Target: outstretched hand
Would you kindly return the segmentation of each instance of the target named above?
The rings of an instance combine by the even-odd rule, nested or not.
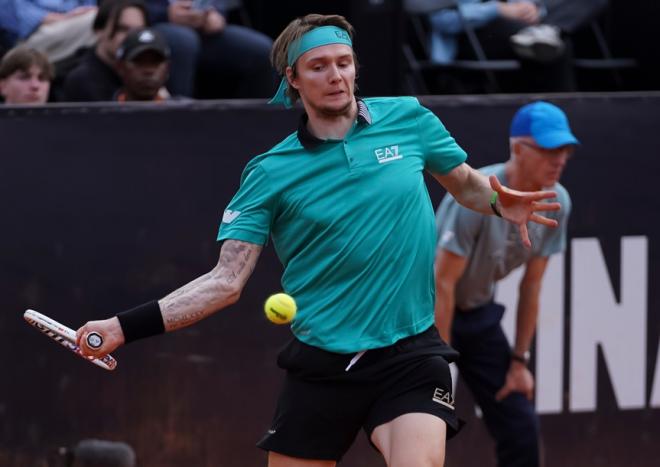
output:
[[[500,184],[496,176],[492,175],[489,178],[490,185],[493,190],[498,193],[498,204],[499,210],[503,218],[514,224],[518,225],[524,247],[531,248],[531,243],[527,228],[527,222],[533,222],[554,228],[558,226],[557,220],[551,219],[536,213],[539,211],[557,211],[561,209],[560,202],[539,202],[546,199],[556,198],[556,192],[548,191],[524,192],[510,189]]]

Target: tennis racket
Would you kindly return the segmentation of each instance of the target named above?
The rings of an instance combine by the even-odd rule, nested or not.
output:
[[[24,312],[24,319],[30,324],[63,346],[89,362],[94,364],[106,370],[113,370],[117,367],[117,362],[110,354],[97,358],[83,355],[80,348],[76,343],[76,333],[73,329],[69,328],[54,320],[34,310],[29,309]],[[102,337],[99,333],[94,332],[87,334],[86,339],[88,346],[95,349],[100,347],[104,341]]]

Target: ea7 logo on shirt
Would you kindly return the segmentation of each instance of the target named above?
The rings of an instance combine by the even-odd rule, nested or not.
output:
[[[388,147],[379,148],[374,150],[375,155],[379,163],[384,163],[400,159],[404,156],[399,153],[399,145],[386,146]]]
[[[228,210],[225,210],[223,215],[222,222],[228,224],[232,223],[241,213],[240,211],[236,210],[232,210],[226,209]]]
[[[440,388],[436,388],[433,395],[432,400],[442,405],[454,410],[454,399],[450,391]]]

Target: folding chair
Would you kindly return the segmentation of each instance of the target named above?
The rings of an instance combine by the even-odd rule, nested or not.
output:
[[[415,94],[429,94],[429,88],[425,78],[425,74],[445,73],[455,71],[466,71],[482,74],[485,78],[484,91],[489,92],[500,92],[500,87],[496,76],[496,72],[508,72],[520,70],[520,62],[516,60],[496,60],[488,59],[472,26],[466,21],[459,8],[456,0],[435,0],[431,2],[414,0],[404,0],[404,12],[408,18],[408,22],[412,28],[406,35],[411,37],[415,41],[420,57],[415,54],[413,45],[404,38],[402,46],[402,51],[409,72],[407,76],[408,87]],[[457,11],[469,44],[476,59],[459,59],[447,64],[439,64],[431,61],[427,43],[428,32],[424,24],[425,16],[429,13],[447,8],[451,8]]]
[[[639,65],[634,58],[622,57],[614,57],[611,51],[605,36],[597,20],[593,19],[590,23],[587,29],[593,34],[593,37],[599,57],[589,58],[574,58],[573,63],[574,67],[578,69],[589,70],[605,70],[609,71],[617,88],[623,88],[623,82],[620,71],[625,70],[635,69]]]

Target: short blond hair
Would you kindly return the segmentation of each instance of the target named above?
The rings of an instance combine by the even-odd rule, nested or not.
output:
[[[286,70],[288,66],[288,50],[290,45],[295,41],[311,30],[323,26],[335,26],[345,30],[353,41],[354,29],[350,23],[341,15],[331,15],[309,14],[291,21],[274,42],[271,52],[270,59],[273,66],[279,75],[286,80]],[[287,95],[293,103],[299,99],[299,92],[290,85],[287,89]],[[355,53],[353,54],[356,70],[358,65]],[[293,76],[296,77],[296,67],[294,63],[293,68]]]

